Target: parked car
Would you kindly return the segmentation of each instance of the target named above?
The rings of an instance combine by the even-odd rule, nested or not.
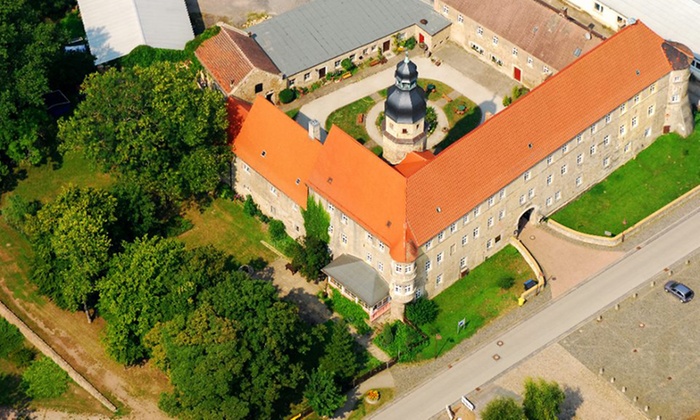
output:
[[[671,293],[681,301],[681,302],[686,303],[693,299],[695,293],[689,287],[679,282],[673,281],[669,281],[665,284],[664,289],[667,293]]]

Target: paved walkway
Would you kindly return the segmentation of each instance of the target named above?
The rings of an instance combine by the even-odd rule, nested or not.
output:
[[[604,249],[574,242],[569,239],[558,236],[544,225],[536,225],[528,224],[520,234],[519,239],[527,248],[543,269],[545,277],[551,290],[552,298],[555,299],[597,273],[624,256],[624,252],[616,249]]]
[[[302,106],[299,112],[310,118],[318,120],[323,127],[331,112],[348,104],[370,95],[391,85],[394,79],[395,67],[391,66],[371,76],[354,83],[346,85],[339,89]],[[488,112],[494,114],[503,109],[502,100],[502,95],[494,92],[483,86],[445,62],[438,67],[426,57],[413,57],[412,61],[417,65],[419,77],[438,80],[447,84],[477,104],[481,108],[484,115]],[[469,54],[463,50],[461,54]]]

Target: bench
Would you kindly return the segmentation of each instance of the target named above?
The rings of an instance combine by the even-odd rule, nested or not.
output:
[[[447,94],[443,94],[442,96],[448,103],[452,102],[452,100]]]
[[[365,115],[366,114],[360,113],[357,115],[357,119],[356,123],[358,124],[362,124],[364,123],[364,119]]]
[[[342,75],[342,79],[347,79],[351,77],[352,75],[352,73],[351,72],[347,72]]]

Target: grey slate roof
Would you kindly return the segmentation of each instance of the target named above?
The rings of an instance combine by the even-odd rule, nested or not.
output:
[[[323,272],[336,280],[361,300],[371,307],[378,303],[389,295],[389,290],[386,283],[373,268],[361,260],[351,255],[343,254],[322,269]]]
[[[256,40],[282,72],[288,75],[292,75],[349,52],[363,45],[368,44],[416,24],[428,34],[433,35],[448,27],[450,22],[433,10],[431,6],[419,0],[316,0],[247,29],[254,34]],[[420,19],[427,19],[427,24],[421,24]]]

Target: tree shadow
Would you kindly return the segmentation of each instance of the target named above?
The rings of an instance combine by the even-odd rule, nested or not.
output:
[[[295,303],[299,308],[299,315],[303,320],[312,325],[321,324],[331,319],[332,313],[323,302],[322,302],[314,295],[301,288],[294,288],[285,296],[281,299]]]
[[[576,418],[576,412],[583,402],[583,397],[581,393],[580,388],[572,388],[566,385],[564,388],[565,399],[560,408],[560,413],[558,417],[561,420],[571,420]]]
[[[33,418],[34,410],[29,406],[31,399],[25,393],[22,387],[22,379],[20,375],[0,373],[0,420],[18,419]]]

